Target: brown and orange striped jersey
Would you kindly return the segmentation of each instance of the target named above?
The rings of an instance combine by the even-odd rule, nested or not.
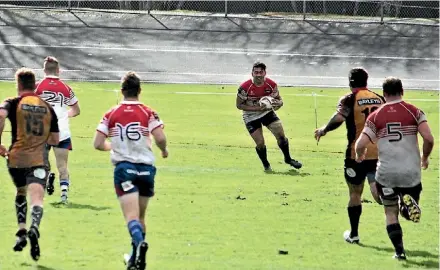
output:
[[[371,91],[366,88],[360,88],[342,97],[339,102],[337,109],[337,112],[344,116],[346,120],[347,135],[348,143],[346,151],[346,159],[355,159],[355,143],[361,134],[368,116],[373,112],[379,108],[385,103],[385,99],[380,95]],[[366,160],[374,160],[378,159],[378,152],[377,145],[373,144],[368,144],[367,149]]]
[[[39,166],[43,166],[47,164],[47,160],[46,143],[51,132],[55,133],[59,132],[57,117],[52,107],[31,91],[23,94],[18,97],[7,99],[0,104],[0,109],[6,110],[11,124],[12,142],[9,150],[8,165],[9,168],[29,168]]]

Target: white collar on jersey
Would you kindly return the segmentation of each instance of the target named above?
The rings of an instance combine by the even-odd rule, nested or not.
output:
[[[59,79],[59,76],[52,75],[48,75],[44,77],[47,78]]]
[[[124,104],[141,104],[141,102],[139,101],[122,101],[119,103]]]
[[[399,100],[387,101],[386,101],[385,105],[388,104],[395,104],[399,103],[403,101],[402,99],[397,99]]]

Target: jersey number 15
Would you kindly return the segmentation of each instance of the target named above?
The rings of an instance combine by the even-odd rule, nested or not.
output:
[[[363,113],[364,114],[366,119],[368,118],[369,114],[373,112],[379,108],[380,107],[374,106],[370,107],[368,107],[361,111],[361,113]]]

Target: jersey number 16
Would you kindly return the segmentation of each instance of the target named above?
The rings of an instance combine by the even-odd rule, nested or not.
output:
[[[118,123],[116,123],[116,127],[118,128],[120,132],[119,133],[121,141],[124,141],[124,138],[128,138],[126,139],[133,141],[137,141],[141,138],[140,127],[140,123],[136,122],[137,123],[130,123],[125,126],[122,125]]]

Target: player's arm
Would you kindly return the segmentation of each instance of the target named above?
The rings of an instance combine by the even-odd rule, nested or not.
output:
[[[367,119],[361,134],[355,143],[356,161],[361,163],[364,159],[366,154],[367,148],[367,146],[371,143],[376,143],[377,139],[377,128],[375,122],[376,115],[375,114],[371,114]]]
[[[236,105],[237,109],[245,111],[261,111],[265,110],[265,108],[261,106],[258,105],[256,106],[247,105],[246,102],[247,98],[247,93],[245,89],[244,89],[240,86],[238,90],[237,96],[236,99]]]
[[[94,148],[101,151],[110,151],[112,148],[111,142],[110,142],[106,140],[109,134],[109,119],[112,113],[112,109],[104,115],[96,130],[96,131],[93,144]]]
[[[51,115],[51,121],[50,125],[49,136],[47,140],[47,144],[53,146],[55,146],[59,144],[59,132],[58,119],[55,112],[54,112],[53,108],[49,106],[50,111]]]
[[[326,125],[320,128],[315,130],[315,138],[319,143],[320,137],[324,136],[329,132],[334,130],[341,126],[342,124],[345,120],[346,119],[345,116],[338,112],[337,112],[333,114],[333,115]]]
[[[168,157],[167,145],[167,141],[166,136],[162,128],[158,127],[159,128],[155,128],[151,133],[157,146],[161,151],[162,155],[164,158]]]
[[[275,99],[274,100],[272,104],[273,110],[277,111],[279,109],[283,106],[283,101],[281,95],[279,93],[278,86],[275,86],[273,92],[271,96]]]
[[[319,143],[320,137],[324,136],[329,132],[339,128],[351,112],[351,108],[349,104],[349,101],[347,96],[343,96],[339,101],[337,108],[337,110],[332,116],[326,125],[320,128],[315,130],[315,138]]]
[[[98,130],[97,130],[95,134],[94,141],[94,148],[101,151],[110,151],[111,149],[111,142],[107,141],[107,135]]]
[[[237,96],[236,101],[236,105],[237,109],[245,111],[263,111],[264,109],[263,107],[259,106],[255,106],[245,105],[246,101]]]
[[[423,139],[423,143],[422,162],[422,168],[427,169],[429,164],[428,160],[433,148],[434,144],[434,138],[432,134],[429,126],[427,122],[425,121],[421,123],[420,123],[418,127],[418,132],[419,132]]]
[[[367,146],[370,142],[370,139],[366,133],[362,133],[357,140],[355,144],[356,157],[356,161],[359,162],[363,161],[363,160],[365,157]]]
[[[8,152],[6,148],[1,144],[3,131],[4,131],[5,122],[8,115],[9,107],[10,109],[10,104],[8,101],[4,101],[4,102],[0,104],[0,156],[2,156],[4,157],[8,155]]]
[[[148,127],[158,148],[161,150],[162,156],[164,158],[168,158],[167,141],[165,134],[163,130],[164,124],[163,122],[156,111],[152,111],[149,117],[148,122]]]
[[[68,87],[69,95],[68,103],[67,104],[70,108],[68,112],[68,117],[71,118],[78,116],[80,114],[80,110],[79,101],[77,97],[75,95],[73,91],[70,87]]]
[[[78,116],[80,113],[80,109],[79,102],[77,102],[77,103],[71,106],[70,107],[69,111],[68,112],[68,117],[71,118]]]

